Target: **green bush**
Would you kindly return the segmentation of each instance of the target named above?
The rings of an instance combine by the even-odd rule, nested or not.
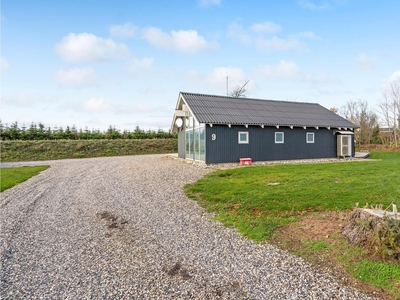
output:
[[[382,226],[374,230],[374,232],[371,236],[369,240],[369,245],[372,249],[374,253],[379,255],[383,258],[391,258],[400,259],[400,221],[386,216],[383,219]]]
[[[137,126],[135,127],[134,131],[125,130],[121,131],[114,126],[109,126],[108,130],[102,132],[98,129],[90,129],[87,127],[84,129],[77,129],[74,125],[65,127],[65,130],[61,127],[50,128],[39,122],[39,124],[32,122],[28,129],[24,124],[22,126],[16,122],[12,123],[11,125],[5,124],[4,125],[0,119],[0,140],[60,140],[64,139],[71,140],[82,140],[105,139],[162,139],[177,138],[177,134],[166,132],[161,129],[155,130],[150,129],[146,131]]]
[[[116,139],[112,140],[75,140],[21,141],[0,141],[1,151],[1,162],[22,161],[46,160],[74,158],[133,155],[171,153],[177,152],[177,139],[155,139],[149,140],[143,139],[139,140],[129,139]]]

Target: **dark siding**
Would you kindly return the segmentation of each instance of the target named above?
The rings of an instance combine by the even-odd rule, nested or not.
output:
[[[178,157],[181,158],[185,158],[185,132],[184,130],[180,130],[178,133]]]
[[[323,158],[331,158],[336,157],[336,137],[331,130],[324,128],[317,129],[313,128],[304,129],[299,127],[291,129],[288,127],[282,127],[278,129],[274,127],[249,126],[247,129],[245,126],[233,126],[230,128],[226,125],[215,125],[211,128],[208,124],[206,127],[206,163],[239,162],[239,158],[250,158],[254,161],[283,160],[296,159]],[[249,132],[249,144],[238,144],[238,131],[245,131]],[[275,132],[284,132],[284,144],[275,144]],[[315,136],[315,143],[306,143],[306,132],[314,132]],[[212,134],[216,134],[216,140],[212,141]]]

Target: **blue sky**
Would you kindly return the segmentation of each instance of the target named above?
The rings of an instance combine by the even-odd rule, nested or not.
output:
[[[75,125],[79,128],[89,127],[103,130],[112,125],[120,129],[133,129],[137,125],[146,129],[169,128],[179,91],[222,95],[226,94],[226,76],[231,90],[249,79],[247,97],[255,98],[319,103],[328,108],[341,107],[349,100],[367,100],[373,109],[381,99],[382,88],[400,74],[400,0],[298,0],[276,1],[190,0],[181,1],[121,0],[109,1],[101,0],[1,0],[1,119],[3,123],[17,122],[28,125],[32,122],[41,122],[50,127]]]

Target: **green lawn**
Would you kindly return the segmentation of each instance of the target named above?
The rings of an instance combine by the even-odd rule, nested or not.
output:
[[[6,168],[2,168],[0,169],[1,187],[1,192],[14,186],[38,174],[42,171],[48,168],[50,166],[36,166],[32,167],[28,167]]]
[[[297,220],[300,215],[312,211],[340,210],[351,209],[358,203],[361,208],[367,203],[372,204],[382,204],[385,209],[392,201],[400,207],[400,152],[384,152],[376,151],[371,153],[371,158],[380,161],[358,161],[333,163],[263,166],[256,166],[217,171],[209,174],[197,182],[186,186],[185,190],[188,196],[199,201],[209,212],[216,212],[216,218],[228,226],[236,227],[240,233],[256,241],[265,241],[277,227]]]

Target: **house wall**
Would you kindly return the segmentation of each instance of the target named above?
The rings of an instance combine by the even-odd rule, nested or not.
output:
[[[185,158],[185,132],[184,127],[183,129],[178,131],[178,157],[181,158]]]
[[[206,125],[206,163],[239,162],[239,158],[250,158],[254,161],[283,160],[296,159],[325,158],[332,158],[337,157],[337,142],[336,135],[333,135],[333,131],[322,127],[318,130],[314,128],[297,128],[281,127],[278,129],[274,127],[247,126],[249,127],[232,125],[230,129],[227,125],[213,125],[213,127]],[[238,131],[249,132],[249,144],[238,144]],[[275,144],[275,132],[284,132],[284,144]],[[314,143],[306,143],[306,132],[314,132]],[[213,141],[213,133],[215,137]]]

